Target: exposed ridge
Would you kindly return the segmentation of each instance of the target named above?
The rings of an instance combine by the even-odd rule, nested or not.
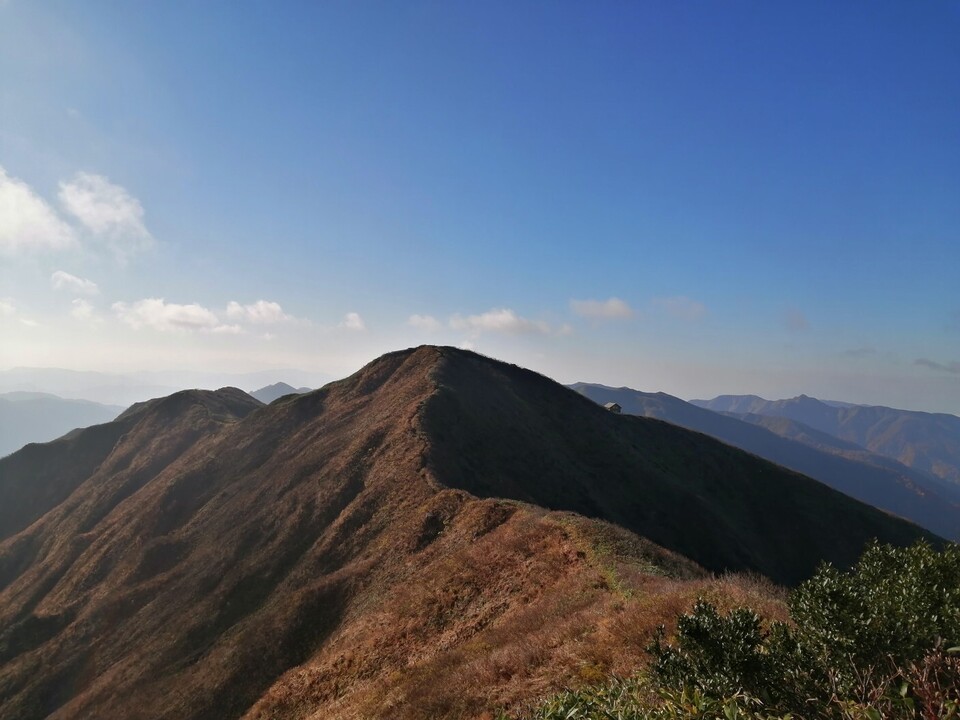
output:
[[[263,406],[238,390],[188,391],[146,404],[106,427],[112,434],[99,446],[81,433],[67,442],[12,456],[20,483],[0,461],[0,485],[23,487],[49,461],[55,478],[74,462],[69,488],[28,526],[0,541],[0,716],[24,718],[204,718],[336,716],[404,717],[406,705],[389,704],[397,692],[428,692],[406,673],[416,673],[432,686],[455,671],[473,677],[466,646],[470,641],[526,644],[534,628],[557,627],[556,643],[467,695],[563,684],[578,667],[545,661],[613,641],[626,658],[626,640],[595,623],[629,597],[617,587],[647,588],[655,577],[702,578],[702,570],[678,551],[714,570],[745,567],[792,583],[824,558],[849,564],[870,535],[903,544],[921,535],[917,528],[867,508],[804,478],[689,431],[651,420],[616,416],[540,374],[457,348],[423,346],[384,355],[343,380]],[[9,496],[14,513],[22,499]],[[650,613],[639,603],[629,612]]]

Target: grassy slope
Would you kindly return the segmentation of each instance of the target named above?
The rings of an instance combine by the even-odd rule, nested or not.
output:
[[[16,454],[10,459],[22,480],[51,456],[65,467],[88,451],[92,459],[35,521],[0,542],[0,712],[3,718],[152,718],[455,717],[531,697],[562,685],[636,667],[646,632],[706,591],[727,599],[745,594],[777,606],[769,586],[712,581],[692,562],[620,528],[518,501],[609,517],[716,567],[774,568],[787,578],[812,566],[817,552],[856,554],[866,531],[908,541],[918,532],[798,477],[699,435],[651,421],[614,417],[543,377],[453,349],[422,348],[385,356],[344,381],[261,408],[232,391],[181,394],[130,410],[113,447],[84,440],[37,459]]]

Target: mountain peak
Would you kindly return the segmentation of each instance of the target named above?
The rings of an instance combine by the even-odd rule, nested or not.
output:
[[[536,372],[453,347],[422,346],[384,355],[342,381],[266,406],[239,390],[185,391],[136,407],[120,419],[44,446],[32,445],[0,461],[0,659],[8,692],[0,701],[0,715],[7,716],[207,718],[302,716],[353,701],[351,716],[396,717],[383,703],[396,677],[429,677],[469,640],[489,631],[527,640],[531,616],[562,624],[574,613],[597,615],[613,593],[610,547],[625,558],[622,577],[701,577],[707,571],[753,570],[790,585],[806,578],[823,559],[850,566],[871,536],[903,546],[924,534],[918,528],[867,507],[810,480],[706,437],[659,421],[616,415]],[[373,693],[374,710],[361,711],[362,692]],[[519,675],[550,671],[525,661]]]
[[[148,412],[161,413],[164,417],[174,419],[191,407],[195,406],[204,408],[216,417],[224,419],[240,419],[263,404],[239,388],[231,387],[224,387],[217,390],[190,389],[179,391],[167,396],[133,404],[116,419],[125,420]]]
[[[265,404],[269,404],[282,397],[310,392],[312,388],[304,387],[296,388],[284,382],[279,382],[262,387],[248,394]]]

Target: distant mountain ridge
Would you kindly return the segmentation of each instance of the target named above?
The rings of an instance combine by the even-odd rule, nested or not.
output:
[[[168,395],[180,390],[193,388],[210,389],[222,387],[259,387],[272,382],[279,376],[299,386],[317,387],[331,378],[326,374],[292,369],[280,369],[238,373],[210,371],[162,371],[112,372],[79,371],[60,368],[18,367],[0,371],[0,393],[18,391],[49,393],[68,399],[82,399],[106,404],[127,406],[133,403]]]
[[[287,395],[294,394],[302,394],[313,390],[308,387],[295,388],[287,383],[282,382],[278,382],[248,393],[253,397],[265,404],[269,404],[274,401]]]
[[[811,480],[701,434],[656,420],[613,414],[542,375],[456,348],[424,346],[385,355],[344,380],[264,405],[236,388],[185,391],[130,407],[113,422],[81,430],[46,445],[32,445],[0,461],[0,717],[67,720],[94,717],[170,719],[418,717],[474,717],[451,696],[412,715],[418,697],[431,699],[457,673],[505,642],[537,645],[537,657],[512,644],[522,662],[472,670],[492,704],[512,692],[538,686],[570,660],[576,673],[586,631],[620,637],[633,625],[597,623],[633,602],[618,584],[639,582],[645,596],[710,571],[751,570],[794,585],[824,560],[850,566],[871,537],[902,546],[932,535]],[[538,646],[544,626],[563,628],[570,617],[575,623]],[[457,695],[478,691],[468,682]]]
[[[908,467],[928,473],[955,484],[960,484],[960,417],[948,414],[902,410],[880,406],[837,406],[803,395],[790,399],[771,401],[755,396],[720,396],[711,400],[690,400],[691,404],[720,412],[789,418],[836,437],[856,444],[872,452],[892,458]]]
[[[112,406],[88,401],[63,399],[53,394],[21,391],[0,394],[0,457],[7,455],[29,443],[51,441],[72,430],[111,421],[125,409],[120,406]]]
[[[707,434],[717,439],[818,480],[833,488],[874,506],[908,519],[944,537],[960,541],[960,488],[904,466],[895,461],[786,418],[768,418],[761,416],[717,413],[691,404],[664,393],[646,393],[626,388],[612,388],[597,384],[575,383],[570,387],[601,405],[611,402],[617,402],[625,413],[656,418]],[[752,417],[756,422],[744,421]]]

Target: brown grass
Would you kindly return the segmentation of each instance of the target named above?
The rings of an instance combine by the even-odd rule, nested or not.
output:
[[[235,392],[182,394],[127,414],[115,445],[68,448],[55,459],[68,466],[76,450],[95,471],[70,479],[67,498],[55,501],[32,523],[0,541],[0,717],[70,719],[109,717],[164,719],[480,717],[567,686],[595,682],[609,672],[628,674],[644,664],[643,648],[657,624],[669,624],[703,594],[722,607],[750,605],[772,617],[783,617],[781,591],[752,576],[710,577],[700,566],[662,547],[691,548],[712,562],[752,568],[777,561],[794,573],[820,555],[793,535],[806,516],[783,499],[772,516],[750,526],[749,489],[775,496],[780,479],[797,495],[807,482],[684,430],[612,416],[543,377],[451,349],[424,348],[387,355],[344,381],[249,412],[233,412]],[[619,521],[661,536],[661,545],[609,523],[568,512],[551,512],[525,499]],[[846,549],[880,520],[857,509],[851,530],[837,525]],[[14,455],[17,478],[27,482],[38,465]],[[785,537],[804,557],[774,552]],[[815,506],[827,519],[847,516],[842,505],[829,510]]]
[[[488,718],[499,708],[518,708],[557,689],[599,682],[611,673],[632,674],[645,664],[644,648],[659,624],[672,625],[679,613],[689,610],[698,596],[709,596],[726,608],[747,604],[779,620],[786,617],[781,590],[761,578],[744,576],[709,577],[692,565],[661,550],[666,567],[650,562],[658,549],[640,541],[647,554],[621,555],[610,552],[611,534],[623,541],[638,540],[616,528],[526,506],[513,506],[509,521],[478,537],[476,521],[502,505],[468,500],[418,568],[415,584],[405,584],[337,637],[307,663],[281,678],[248,714],[247,718]]]

